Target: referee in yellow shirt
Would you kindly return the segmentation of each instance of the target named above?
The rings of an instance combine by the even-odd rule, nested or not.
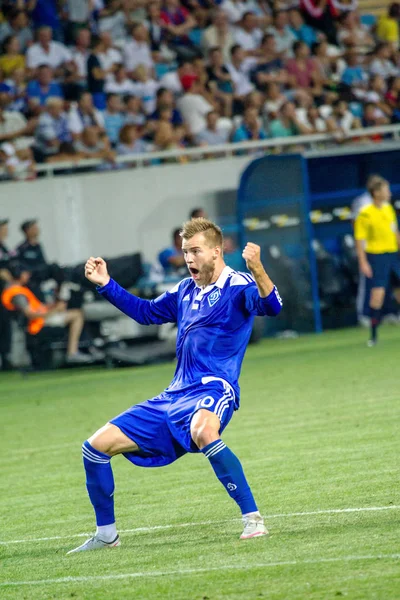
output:
[[[381,310],[384,302],[386,289],[393,283],[396,300],[400,305],[400,237],[395,210],[390,203],[391,195],[389,184],[386,180],[379,176],[373,176],[368,183],[368,190],[372,198],[372,203],[362,208],[355,221],[355,236],[360,272],[371,279],[370,309],[371,317],[371,335],[368,345],[373,347],[377,341],[377,330],[381,317]]]

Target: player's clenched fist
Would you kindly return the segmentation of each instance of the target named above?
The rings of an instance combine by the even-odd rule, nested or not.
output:
[[[106,262],[100,257],[95,258],[91,256],[87,261],[85,265],[85,276],[88,280],[97,285],[102,286],[106,285],[109,282],[110,278],[109,274],[108,274]]]
[[[243,251],[242,256],[246,262],[247,268],[251,271],[258,268],[263,265],[261,264],[260,253],[261,251],[260,246],[250,242],[245,245],[246,246]]]

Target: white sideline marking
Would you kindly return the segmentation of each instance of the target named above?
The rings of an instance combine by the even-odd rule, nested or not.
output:
[[[400,560],[400,554],[379,554],[377,555],[366,555],[325,558],[319,558],[300,561],[279,561],[267,563],[261,563],[249,565],[223,565],[212,567],[185,569],[170,571],[157,571],[139,572],[92,576],[71,576],[51,579],[24,581],[12,581],[0,583],[0,587],[12,586],[39,585],[63,583],[93,582],[98,581],[118,580],[131,578],[154,577],[158,577],[170,575],[182,575],[198,573],[205,573],[214,571],[235,570],[250,570],[260,568],[271,568],[285,566],[292,566],[318,564],[341,562],[379,560]]]
[[[369,512],[392,510],[400,509],[400,505],[388,505],[390,506],[331,509],[303,512],[285,513],[265,515],[263,519],[267,520],[277,518],[284,518],[308,516],[313,516],[331,514]],[[199,522],[194,522],[170,524],[142,527],[123,530],[119,530],[119,534],[130,534],[176,528],[196,527],[196,526],[220,524],[230,522],[238,521],[241,519],[228,519],[226,520],[219,520],[215,521],[211,520]],[[80,537],[89,537],[94,534],[86,533],[79,533],[62,536],[56,536],[37,538],[20,539],[16,540],[0,541],[0,545],[24,543],[40,542],[56,540],[69,539]]]

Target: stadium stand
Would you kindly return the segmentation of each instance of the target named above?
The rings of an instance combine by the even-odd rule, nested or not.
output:
[[[35,162],[56,164],[71,159],[76,163],[83,160],[97,159],[104,162],[103,169],[121,168],[132,163],[116,161],[116,157],[152,152],[179,150],[215,144],[215,140],[236,142],[259,139],[261,130],[267,139],[282,135],[314,134],[328,132],[341,136],[359,123],[365,126],[399,123],[397,88],[399,69],[397,52],[399,7],[386,1],[371,0],[328,2],[323,12],[312,0],[299,2],[242,0],[201,0],[195,3],[184,0],[115,0],[47,2],[3,1],[0,16],[0,41],[2,48],[0,63],[0,163],[3,179],[31,179],[35,177]],[[249,128],[243,112],[249,107],[257,111],[258,127]],[[218,118],[210,133],[206,117],[212,110]],[[337,119],[334,105],[340,100],[348,102]],[[288,111],[281,106],[287,100],[294,104]],[[127,124],[132,125],[128,133],[121,129]]]

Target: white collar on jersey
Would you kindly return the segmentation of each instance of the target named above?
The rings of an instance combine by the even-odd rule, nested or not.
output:
[[[212,290],[215,286],[221,289],[223,288],[231,272],[234,270],[228,266],[225,266],[217,280],[217,281],[209,285],[205,288],[200,288],[200,286],[195,285],[200,291],[196,298],[198,300],[202,298],[205,294]]]

